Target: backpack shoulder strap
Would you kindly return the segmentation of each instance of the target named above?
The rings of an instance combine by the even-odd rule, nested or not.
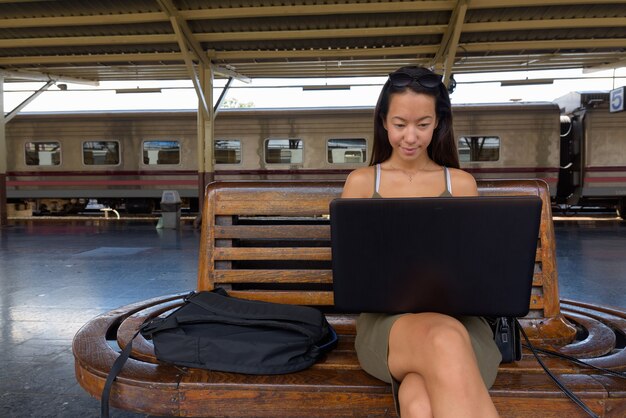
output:
[[[132,349],[132,342],[140,332],[139,329],[133,336],[113,364],[107,378],[101,397],[101,418],[109,418],[109,400],[111,388],[113,383],[129,357]]]

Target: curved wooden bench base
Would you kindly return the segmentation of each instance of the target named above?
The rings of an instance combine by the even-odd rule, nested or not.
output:
[[[287,417],[395,416],[390,386],[370,376],[360,369],[353,347],[354,335],[354,317],[329,315],[329,319],[341,335],[339,346],[322,361],[309,369],[298,373],[275,376],[254,376],[181,368],[158,363],[153,355],[151,343],[140,338],[134,343],[132,355],[113,387],[110,403],[116,408],[157,415],[182,416]],[[166,312],[176,306],[178,294],[122,307],[93,319],[78,332],[73,343],[77,379],[83,388],[92,395],[99,398],[108,372],[119,350],[110,339],[117,338],[120,346],[124,346],[136,328],[147,318]],[[521,362],[502,365],[497,379],[490,393],[502,417],[561,417],[566,414],[577,417],[580,412],[577,406],[562,394],[541,369],[529,353],[525,352]],[[626,381],[583,368],[559,359],[545,358],[546,362],[557,375],[601,417],[621,417],[626,415]],[[560,348],[564,352],[578,353],[605,351],[606,340],[612,340],[605,330],[611,330],[615,344],[623,341],[626,334],[626,312],[572,301],[562,303],[562,311],[569,320],[578,324],[589,324],[598,329],[582,330],[586,337]],[[606,354],[592,358],[592,362],[620,370],[626,369],[625,349],[614,345]]]

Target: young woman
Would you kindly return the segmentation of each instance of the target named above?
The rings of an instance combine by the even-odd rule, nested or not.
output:
[[[364,313],[360,315],[357,324],[356,350],[362,367],[370,374],[392,384],[397,409],[402,418],[415,417],[498,417],[487,389],[493,384],[501,358],[490,327],[484,319],[479,317],[453,317],[437,313],[421,313],[395,315]],[[474,177],[460,169],[452,127],[451,105],[447,90],[441,81],[441,76],[421,67],[403,67],[391,74],[383,87],[376,107],[373,152],[370,166],[355,170],[347,178],[342,197],[359,198],[458,196],[470,196],[478,194]]]

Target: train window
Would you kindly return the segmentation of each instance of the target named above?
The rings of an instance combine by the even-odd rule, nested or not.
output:
[[[119,141],[85,141],[83,144],[83,163],[86,165],[116,165],[120,163],[120,150]]]
[[[35,166],[55,166],[60,165],[61,149],[60,142],[54,141],[50,141],[48,142],[27,142],[25,145],[25,155],[26,165]]]
[[[241,141],[239,140],[220,139],[214,141],[214,156],[216,164],[237,164],[241,163]]]
[[[171,165],[180,163],[180,157],[181,147],[179,141],[165,140],[151,140],[143,142],[143,163],[146,165]]]
[[[265,139],[265,162],[269,164],[301,164],[303,161],[303,141],[300,139],[289,138],[291,139]]]
[[[500,142],[500,138],[496,136],[464,136],[459,138],[458,144],[459,162],[495,161],[499,160]]]
[[[327,158],[329,163],[337,164],[348,163],[362,163],[366,161],[366,155],[367,147],[366,140],[362,138],[339,138],[337,139],[329,139],[327,142]]]

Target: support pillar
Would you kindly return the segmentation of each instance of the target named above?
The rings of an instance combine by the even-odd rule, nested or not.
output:
[[[210,66],[199,65],[199,76],[201,89],[201,93],[204,97],[204,103],[208,104],[206,109],[200,108],[201,102],[197,114],[198,176],[199,188],[198,192],[199,202],[199,208],[203,208],[204,192],[207,184],[214,180],[214,120],[215,114],[213,106],[213,72]]]
[[[5,123],[4,100],[4,92],[3,88],[4,82],[4,77],[0,76],[0,227],[6,226],[8,224],[7,215],[7,195],[6,182],[7,160],[7,149],[6,140]]]

